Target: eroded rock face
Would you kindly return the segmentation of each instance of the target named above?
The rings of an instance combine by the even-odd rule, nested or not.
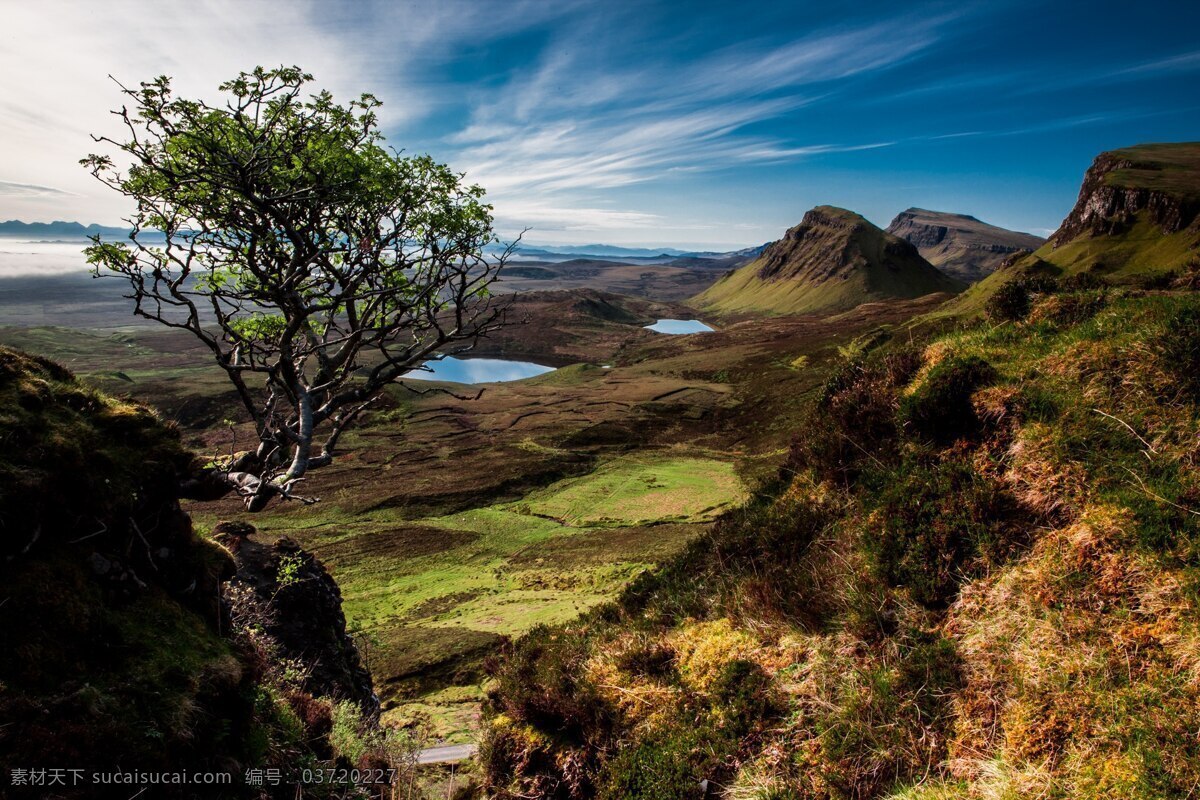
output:
[[[1154,163],[1138,161],[1115,153],[1101,153],[1087,171],[1075,206],[1049,241],[1056,247],[1071,241],[1083,234],[1102,235],[1119,233],[1138,212],[1147,212],[1151,221],[1168,236],[1200,222],[1200,201],[1184,195],[1140,186],[1124,185],[1112,179],[1113,173],[1126,170],[1153,172],[1159,167]]]
[[[314,697],[353,701],[371,715],[378,714],[380,706],[370,675],[347,629],[339,586],[318,559],[285,536],[268,545],[254,540],[255,529],[246,523],[223,523],[214,530],[214,537],[232,553],[238,570],[223,590],[233,622],[251,631],[274,664],[295,663],[299,686]]]
[[[886,230],[914,245],[923,257],[943,272],[966,282],[978,281],[997,269],[1007,256],[1013,253],[1036,249],[1043,244],[1043,240],[1033,235],[994,226],[967,215],[910,208],[896,216]]]

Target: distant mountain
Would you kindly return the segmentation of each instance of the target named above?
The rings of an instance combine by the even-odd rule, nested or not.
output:
[[[606,257],[629,258],[656,258],[686,255],[686,251],[670,248],[633,248],[600,244],[553,246],[518,246],[517,251],[521,256],[554,255],[566,255],[580,257],[602,258]]]
[[[0,236],[71,238],[84,238],[91,235],[100,235],[118,237],[126,237],[130,229],[92,224],[86,226],[75,221],[34,222],[28,223],[18,220],[0,221]]]
[[[1032,274],[1062,276],[1087,273],[1117,282],[1170,273],[1200,259],[1200,142],[1147,144],[1101,153],[1086,172],[1076,204],[1050,239],[1031,254],[1010,258],[1008,263],[952,302],[946,310],[952,313],[977,312],[1000,284]]]
[[[801,223],[788,231],[782,239],[767,246],[757,259],[726,276],[691,301],[694,306],[716,312],[743,312],[772,314],[827,313],[846,310],[866,302],[897,298],[913,298],[937,292],[958,292],[964,285],[942,273],[925,260],[911,243],[884,231],[854,212],[822,205],[808,212]]]
[[[916,246],[923,257],[944,273],[968,283],[980,280],[996,269],[1007,257],[1016,252],[1037,249],[1045,240],[1031,234],[1013,231],[985,223],[972,216],[914,208],[909,208],[894,219],[886,230]]]
[[[741,258],[757,257],[770,243],[766,243],[761,245],[744,248],[732,251],[719,252],[715,251],[701,251],[687,252],[680,257],[684,258],[696,258],[722,260]]]

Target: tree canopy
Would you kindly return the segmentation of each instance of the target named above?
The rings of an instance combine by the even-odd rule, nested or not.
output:
[[[121,137],[93,136],[115,152],[91,155],[81,161],[100,181],[134,201],[129,241],[105,241],[98,235],[85,251],[96,275],[126,278],[135,314],[192,333],[204,343],[232,383],[257,432],[258,446],[223,467],[220,481],[244,494],[248,508],[259,511],[275,496],[293,497],[295,484],[311,469],[331,462],[340,434],[394,381],[432,357],[467,348],[503,321],[503,307],[488,291],[512,248],[490,255],[484,251],[497,243],[483,189],[428,156],[406,156],[386,147],[375,115],[380,101],[368,94],[340,106],[327,91],[304,94],[313,77],[297,67],[258,68],[220,85],[224,100],[218,104],[175,96],[167,76],[122,90],[128,104],[114,112],[125,129]]]

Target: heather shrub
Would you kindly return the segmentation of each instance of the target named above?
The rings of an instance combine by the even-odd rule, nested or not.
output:
[[[975,391],[992,383],[997,377],[996,371],[987,361],[975,356],[948,359],[935,366],[915,390],[900,402],[900,418],[905,428],[920,437],[942,445],[948,444],[958,439],[972,437],[980,431],[980,421],[970,399]]]
[[[878,535],[866,537],[865,546],[880,577],[892,585],[906,587],[914,599],[928,607],[943,608],[953,599],[959,583],[985,566],[1002,562],[1021,543],[1022,513],[1014,498],[1000,484],[976,471],[971,465],[951,458],[928,465],[908,462],[894,473],[882,493],[876,516],[879,522]]]
[[[871,460],[871,454],[887,451],[886,444],[895,440],[898,434],[895,417],[898,388],[908,382],[921,366],[921,356],[914,348],[904,348],[878,358],[853,360],[840,367],[826,382],[814,413],[806,420],[792,445],[789,462],[795,469],[810,468],[819,478],[848,483],[858,475],[865,460]]]
[[[1193,400],[1200,400],[1200,308],[1190,306],[1179,310],[1167,320],[1164,331],[1157,343],[1158,353],[1163,369],[1176,379],[1181,394]]]
[[[988,300],[985,306],[985,312],[988,318],[996,322],[1017,321],[1024,319],[1029,313],[1031,302],[1029,292],[1021,281],[1012,280],[1002,284]]]
[[[721,765],[722,757],[737,744],[730,736],[707,724],[677,724],[651,735],[637,744],[625,747],[605,765],[597,795],[600,800],[704,800],[705,795],[701,782],[711,778]]]
[[[495,662],[492,671],[496,683],[491,696],[503,699],[502,710],[515,720],[555,732],[567,741],[583,742],[589,737],[603,737],[612,728],[616,711],[582,676],[584,663],[588,656],[588,642],[581,637],[556,634],[549,628],[534,628],[528,635],[513,644],[503,658]]]

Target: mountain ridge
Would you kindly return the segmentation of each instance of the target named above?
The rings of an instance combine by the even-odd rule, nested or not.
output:
[[[941,272],[923,258],[914,245],[875,226],[857,213],[830,206],[819,206],[807,212],[801,222],[763,250],[759,258],[729,274],[692,300],[693,305],[717,313],[755,313],[780,314],[844,312],[862,303],[895,298],[912,298],[938,292],[958,292],[963,284]]]
[[[0,221],[0,236],[40,235],[85,237],[91,235],[128,236],[130,229],[113,226],[105,226],[94,223],[86,225],[76,221],[57,220],[50,222],[26,222],[16,219]]]

